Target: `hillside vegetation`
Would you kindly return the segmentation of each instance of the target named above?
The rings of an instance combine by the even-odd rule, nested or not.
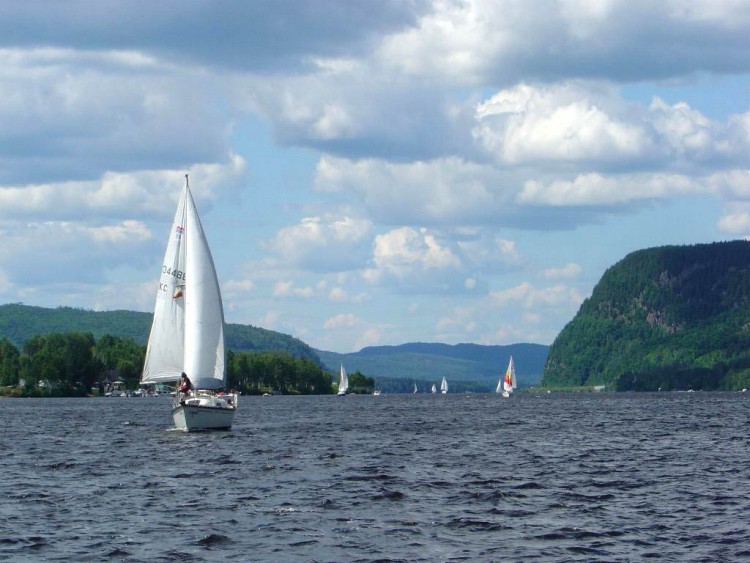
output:
[[[17,347],[21,347],[28,341],[37,336],[58,333],[90,333],[97,339],[105,335],[131,339],[138,344],[145,346],[150,330],[153,314],[123,310],[98,312],[68,307],[50,308],[37,307],[20,304],[0,305],[0,338],[6,338]],[[225,342],[227,349],[237,352],[285,352],[295,358],[306,359],[320,365],[320,360],[315,351],[302,341],[287,335],[253,326],[236,324],[226,324]]]
[[[542,382],[546,387],[606,385],[609,389],[634,390],[740,389],[750,386],[750,242],[734,241],[690,246],[670,246],[643,250],[632,253],[607,270],[575,317],[560,333],[550,348]]]

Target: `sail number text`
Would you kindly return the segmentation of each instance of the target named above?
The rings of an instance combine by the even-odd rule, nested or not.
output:
[[[175,279],[185,281],[185,274],[183,271],[176,269],[173,270],[171,267],[164,265],[162,271],[163,275],[164,274],[172,275]]]

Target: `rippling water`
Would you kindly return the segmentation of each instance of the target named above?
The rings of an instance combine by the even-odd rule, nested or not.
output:
[[[231,561],[621,561],[651,558],[667,561],[732,561],[750,557],[750,394],[663,393],[633,394],[518,395],[509,400],[493,395],[410,395],[243,398],[232,432],[201,434],[173,433],[168,398],[24,399],[2,401],[0,540],[0,560]]]

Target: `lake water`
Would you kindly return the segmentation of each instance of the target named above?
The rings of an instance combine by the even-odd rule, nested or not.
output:
[[[750,558],[750,394],[664,393],[656,394],[519,394],[507,400],[495,395],[385,395],[381,396],[243,397],[232,432],[189,434],[172,431],[169,398],[21,399],[0,401],[4,431],[0,440],[0,561],[27,561],[630,561],[651,558],[663,561],[733,561]]]

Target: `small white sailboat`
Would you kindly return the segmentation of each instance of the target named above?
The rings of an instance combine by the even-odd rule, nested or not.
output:
[[[414,382],[413,390],[413,394],[417,394],[418,390],[416,382]]]
[[[443,377],[441,383],[441,385],[440,390],[442,394],[446,394],[448,391],[448,385],[447,381],[445,377]]]
[[[338,390],[338,395],[341,396],[346,394],[348,389],[348,377],[345,369],[342,363],[340,369],[340,376]]]
[[[153,321],[149,338],[141,384],[175,383],[184,371],[192,381],[193,390],[186,393],[177,392],[173,398],[172,413],[176,428],[184,431],[199,430],[227,430],[231,428],[238,403],[237,393],[221,394],[226,384],[223,309],[218,281],[213,261],[189,186],[187,174],[167,244],[155,305]]]
[[[431,387],[431,393],[435,394],[437,390],[436,387],[435,383],[433,383]]]
[[[503,397],[509,397],[513,390],[517,387],[515,370],[514,366],[513,357],[511,356],[507,369],[503,378],[498,383],[496,390],[497,394],[502,392]]]

